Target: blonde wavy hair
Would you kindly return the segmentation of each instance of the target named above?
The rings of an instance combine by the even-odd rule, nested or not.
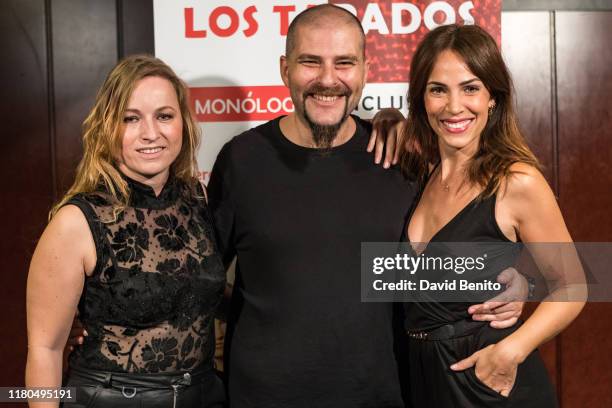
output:
[[[53,217],[61,207],[77,194],[94,192],[102,188],[108,192],[113,200],[115,217],[128,206],[130,191],[126,182],[121,176],[115,158],[120,155],[122,143],[123,117],[130,97],[137,82],[146,77],[155,76],[167,79],[175,88],[183,122],[182,148],[170,169],[171,174],[185,183],[196,192],[198,170],[196,156],[200,141],[200,131],[189,107],[188,91],[185,84],[168,65],[159,59],[149,55],[134,55],[121,60],[110,72],[97,93],[94,105],[82,125],[83,143],[83,156],[77,168],[75,181],[64,196],[50,211],[49,218]]]

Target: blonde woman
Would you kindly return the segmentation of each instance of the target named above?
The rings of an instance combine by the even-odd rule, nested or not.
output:
[[[223,293],[225,272],[217,251],[203,190],[198,181],[195,155],[199,140],[198,128],[189,110],[186,87],[170,68],[160,60],[150,56],[132,56],[118,63],[109,74],[97,95],[95,104],[83,125],[84,153],[73,185],[51,212],[50,221],[39,242],[31,263],[27,286],[28,350],[26,381],[28,387],[59,387],[62,382],[62,354],[76,309],[88,333],[83,344],[71,354],[67,385],[77,387],[75,407],[84,406],[146,407],[222,406],[223,388],[212,370],[214,350],[213,315]]]

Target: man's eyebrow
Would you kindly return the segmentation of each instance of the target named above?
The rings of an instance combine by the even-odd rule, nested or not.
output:
[[[297,56],[298,61],[300,59],[309,59],[320,60],[321,58],[321,57],[316,55],[310,54],[301,54]]]
[[[358,61],[359,59],[359,57],[351,54],[352,55],[341,55],[335,58],[337,60],[343,60]]]
[[[335,57],[334,60],[343,60],[358,61],[359,57],[352,54],[349,54],[345,55],[340,55]],[[318,61],[322,59],[322,57],[318,55],[310,54],[301,54],[297,56],[298,61],[299,60],[304,59],[309,59],[316,60]]]

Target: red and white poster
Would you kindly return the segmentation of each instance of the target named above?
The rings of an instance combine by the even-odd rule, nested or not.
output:
[[[310,6],[323,3],[332,3],[344,8],[357,16],[366,32],[366,53],[370,63],[368,81],[355,114],[370,119],[379,108],[396,107],[406,113],[409,67],[412,55],[423,36],[429,31],[442,24],[477,24],[486,29],[500,42],[501,0],[396,1],[341,0],[337,1],[235,0],[154,0],[155,54],[171,66],[190,86],[193,109],[203,129],[203,141],[198,157],[200,170],[210,172],[216,156],[224,143],[234,136],[263,122],[293,111],[288,89],[283,85],[279,71],[279,57],[284,54],[285,38],[288,25],[297,14]]]

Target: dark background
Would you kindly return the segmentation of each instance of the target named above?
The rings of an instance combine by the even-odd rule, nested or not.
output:
[[[120,57],[134,53],[154,51],[152,0],[2,0],[0,7],[0,36],[3,40],[0,85],[2,92],[0,118],[2,126],[0,172],[2,235],[0,239],[0,312],[3,316],[0,343],[0,386],[23,385],[27,347],[25,307],[25,287],[29,261],[38,238],[46,223],[48,210],[72,182],[73,173],[81,154],[80,125],[92,104],[95,93],[107,73]],[[612,193],[612,103],[612,1],[506,1],[502,18],[502,45],[505,57],[514,77],[521,124],[532,147],[545,166],[544,173],[553,187],[573,238],[577,241],[612,241]],[[612,304],[588,304],[581,316],[557,338],[542,347],[542,352],[557,389],[562,407],[612,407],[612,340]]]

